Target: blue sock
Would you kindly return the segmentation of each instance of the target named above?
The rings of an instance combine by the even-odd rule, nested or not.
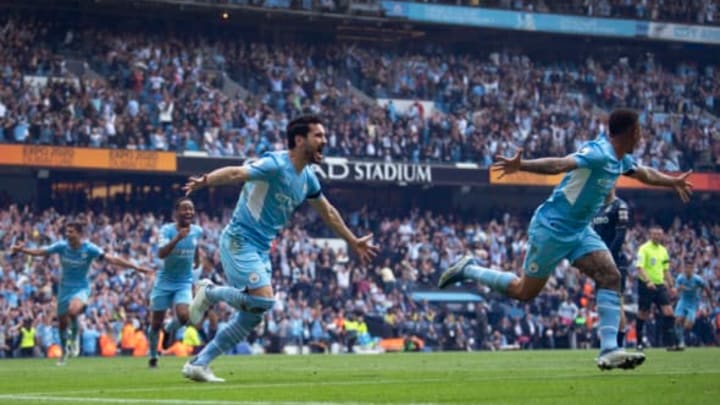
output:
[[[466,278],[476,280],[496,291],[503,293],[506,292],[507,288],[511,282],[517,278],[516,274],[486,268],[478,265],[467,265],[464,270],[463,273]]]
[[[221,301],[225,302],[239,311],[243,311],[248,300],[249,295],[237,288],[224,286],[211,286],[206,291],[206,295],[211,302],[214,303]]]
[[[238,311],[230,322],[221,330],[217,334],[213,340],[209,343],[204,348],[191,363],[194,365],[206,366],[216,358],[246,338],[252,329],[260,323],[262,319],[262,314],[256,314],[242,311]]]
[[[597,296],[597,304],[599,320],[599,331],[601,347],[601,351],[610,351],[618,348],[617,341],[617,337],[620,319],[620,303],[619,292],[607,289],[598,289]]]
[[[685,344],[685,342],[684,327],[681,325],[676,325],[675,327],[675,331],[677,339],[678,344],[682,346],[686,345]]]
[[[158,331],[154,330],[153,326],[148,326],[148,332],[149,348],[150,358],[158,358]]]

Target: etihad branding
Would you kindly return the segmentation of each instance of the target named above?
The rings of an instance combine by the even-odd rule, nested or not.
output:
[[[354,181],[408,183],[432,183],[432,167],[428,165],[386,162],[366,162],[350,161],[340,158],[326,158],[322,165],[317,165],[314,167],[316,172],[321,179],[330,180],[350,180]]]

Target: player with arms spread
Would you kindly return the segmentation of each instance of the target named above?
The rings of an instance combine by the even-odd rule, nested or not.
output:
[[[520,171],[547,174],[567,173],[548,199],[536,210],[528,228],[529,242],[524,264],[524,275],[519,278],[512,273],[493,270],[479,266],[471,256],[463,257],[442,274],[439,284],[441,288],[466,279],[476,280],[512,298],[528,301],[537,296],[560,261],[565,257],[577,268],[592,278],[596,282],[601,350],[596,362],[601,369],[633,368],[642,363],[646,357],[641,353],[629,353],[617,346],[617,337],[620,314],[620,274],[606,246],[591,226],[592,219],[621,174],[631,176],[646,184],[674,188],[684,202],[689,200],[692,186],[687,180],[690,172],[674,177],[665,175],[653,169],[637,165],[631,155],[641,139],[640,127],[637,112],[625,109],[619,109],[612,112],[609,118],[609,137],[602,136],[585,144],[578,152],[565,157],[522,160],[519,152],[512,158],[499,157],[492,169],[500,172],[502,176]]]
[[[230,286],[215,286],[208,280],[201,280],[190,308],[190,321],[195,324],[201,320],[204,313],[213,303],[224,301],[237,310],[233,318],[198,355],[184,366],[182,372],[185,377],[197,381],[222,382],[208,367],[211,361],[244,339],[261,321],[264,313],[272,308],[275,301],[272,287],[270,262],[268,254],[271,242],[287,223],[295,209],[307,200],[325,222],[338,236],[342,237],[365,263],[377,254],[377,247],[371,244],[372,234],[359,238],[348,229],[338,211],[322,194],[319,182],[310,164],[322,162],[322,150],[327,141],[324,127],[320,119],[314,116],[303,116],[290,121],[286,130],[289,150],[268,153],[252,164],[238,167],[224,167],[202,176],[190,178],[185,187],[187,194],[208,187],[229,184],[245,183],[231,220],[222,233],[219,244],[221,261]]]
[[[65,227],[66,240],[58,241],[47,247],[33,248],[26,248],[22,242],[11,247],[12,253],[21,253],[33,256],[47,256],[53,254],[59,254],[62,268],[62,274],[57,296],[57,311],[59,322],[59,332],[63,354],[57,364],[60,366],[65,365],[69,353],[77,356],[79,352],[77,315],[82,314],[90,294],[90,286],[88,278],[89,268],[94,259],[106,260],[109,264],[132,269],[144,273],[150,273],[152,270],[141,267],[115,256],[108,256],[96,245],[82,238],[83,226],[80,222],[68,222]],[[67,328],[71,322],[71,331],[68,337]]]
[[[175,203],[175,222],[164,224],[160,230],[160,235],[158,255],[164,262],[163,268],[158,272],[157,279],[151,293],[151,324],[148,331],[150,350],[149,368],[157,368],[157,357],[158,337],[167,309],[174,306],[175,316],[165,330],[165,334],[174,334],[177,329],[189,321],[189,306],[192,300],[193,263],[197,268],[199,260],[197,246],[203,235],[203,229],[192,223],[195,217],[195,209],[192,200],[186,197],[182,197]]]

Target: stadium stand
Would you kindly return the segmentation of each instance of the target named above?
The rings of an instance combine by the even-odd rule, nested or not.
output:
[[[251,157],[284,147],[280,130],[290,117],[301,112],[317,112],[328,120],[330,139],[328,155],[411,162],[475,162],[486,168],[494,155],[523,147],[529,157],[568,154],[603,130],[599,125],[605,110],[614,105],[624,105],[642,110],[646,136],[636,155],[644,164],[664,170],[717,169],[720,162],[720,122],[715,115],[720,107],[717,66],[678,61],[667,67],[650,55],[606,63],[600,54],[558,62],[535,61],[521,51],[502,50],[482,55],[468,49],[460,53],[429,44],[419,51],[402,51],[344,44],[315,45],[296,43],[279,46],[239,40],[225,41],[184,33],[176,35],[149,35],[91,27],[82,29],[39,21],[30,23],[12,19],[5,21],[3,47],[8,57],[3,76],[9,85],[0,99],[0,142],[156,150],[204,152],[211,156]],[[77,77],[68,71],[63,53],[79,53],[101,77]],[[222,91],[230,79],[249,90],[249,97]],[[386,102],[368,104],[351,90],[357,89]],[[403,109],[387,99],[409,99],[411,108]],[[29,42],[43,43],[43,37],[51,37],[43,47],[28,47]],[[44,81],[20,77],[49,77]],[[28,26],[15,33],[14,26]]]

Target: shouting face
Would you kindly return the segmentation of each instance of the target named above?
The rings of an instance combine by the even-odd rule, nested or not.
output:
[[[324,147],[327,142],[325,130],[322,124],[310,124],[308,133],[306,137],[296,137],[299,141],[297,145],[301,151],[306,161],[310,163],[320,164],[323,159],[323,154],[322,152]]]

